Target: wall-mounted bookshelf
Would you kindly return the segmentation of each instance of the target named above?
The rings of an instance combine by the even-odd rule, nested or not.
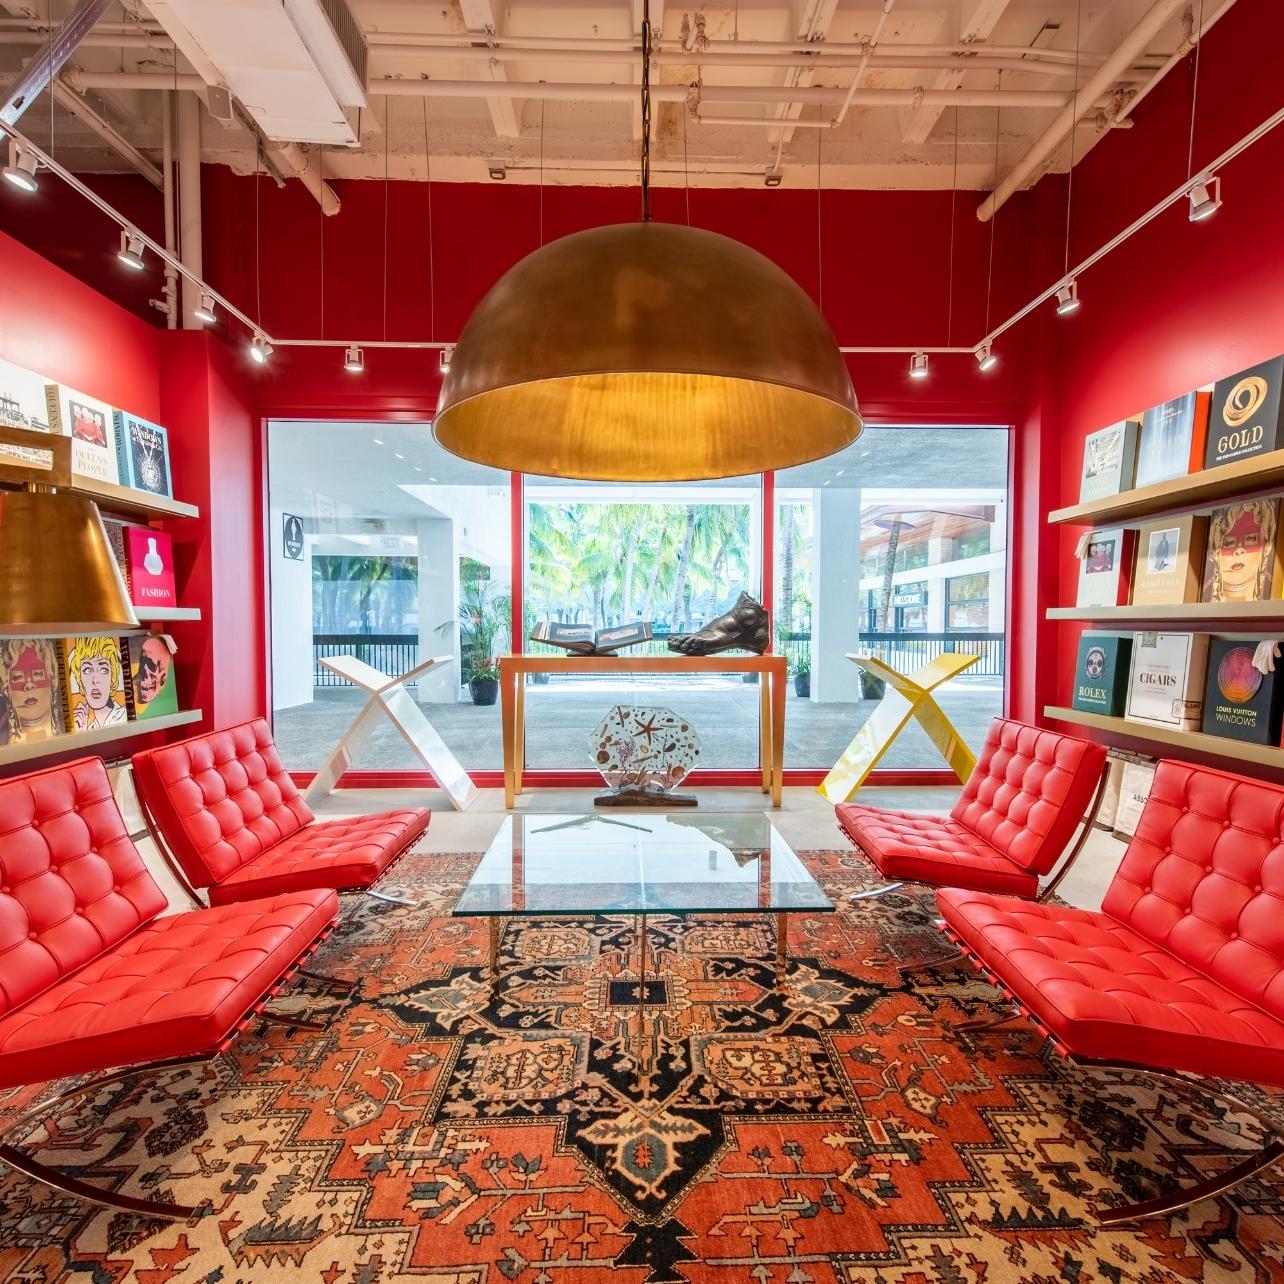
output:
[[[177,608],[142,608],[136,611],[143,624],[201,621],[201,612],[199,608]],[[105,636],[118,637],[143,636],[154,631],[145,627],[130,629],[97,629],[83,630],[75,634],[59,631],[52,626],[40,632],[39,636],[56,638],[78,636]],[[31,635],[8,633],[0,630],[0,639]]]
[[[1084,620],[1104,623],[1187,623],[1213,626],[1241,622],[1284,622],[1284,601],[1271,600],[1262,602],[1236,603],[1140,604],[1120,606],[1056,607],[1047,609],[1046,616],[1049,620]]]
[[[1284,486],[1284,449],[1237,461],[1151,485],[1052,511],[1047,518],[1050,523],[1106,526],[1126,523],[1155,514],[1195,509],[1228,498],[1237,498]]]
[[[1284,770],[1284,750],[1274,746],[1257,744],[1210,735],[1202,732],[1176,730],[1059,706],[1045,706],[1043,713],[1046,718],[1078,725],[1113,734],[1175,748]]]
[[[96,730],[61,735],[19,744],[0,745],[0,767],[12,764],[65,753],[91,749],[106,744],[194,723],[203,719],[203,710],[195,709],[121,724]]]

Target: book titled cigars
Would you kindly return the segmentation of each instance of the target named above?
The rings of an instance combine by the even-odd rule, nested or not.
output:
[[[1115,717],[1123,716],[1126,701],[1132,643],[1132,635],[1085,633],[1080,638],[1071,708]]]
[[[1278,744],[1284,718],[1284,670],[1264,673],[1254,666],[1255,641],[1215,638],[1210,641],[1203,716],[1203,731],[1209,734],[1257,744]]]
[[[1210,468],[1237,460],[1249,458],[1284,448],[1284,356],[1279,356],[1217,382],[1214,389],[1204,464]]]
[[[1180,730],[1200,730],[1209,640],[1206,634],[1146,631],[1134,633],[1125,718],[1131,721]]]

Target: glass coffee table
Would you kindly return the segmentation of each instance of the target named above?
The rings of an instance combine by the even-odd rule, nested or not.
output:
[[[534,813],[507,816],[453,909],[453,915],[490,919],[490,971],[493,985],[497,977],[501,920],[514,916],[634,915],[638,918],[638,1017],[646,1017],[647,915],[708,915],[764,913],[776,916],[776,984],[783,982],[787,961],[787,916],[796,913],[829,913],[836,908],[765,814],[759,813],[629,813],[617,815]]]

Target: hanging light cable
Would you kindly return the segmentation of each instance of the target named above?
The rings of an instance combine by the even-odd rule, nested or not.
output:
[[[649,4],[644,0],[642,28],[641,221],[596,228],[549,242],[512,267],[480,302],[459,337],[442,390],[433,430],[441,445],[461,457],[501,469],[596,480],[680,480],[741,475],[792,466],[835,453],[856,439],[862,424],[846,364],[819,310],[797,283],[764,256],[727,237],[690,227],[651,220],[651,59],[653,40]]]

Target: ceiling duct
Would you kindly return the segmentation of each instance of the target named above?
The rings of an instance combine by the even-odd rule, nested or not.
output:
[[[212,3],[208,0],[158,0],[148,6],[178,47],[209,84],[223,85],[237,98],[265,136],[273,141],[355,146],[360,143],[347,109],[366,107],[367,47],[360,27],[345,0],[241,0],[237,3]]]

